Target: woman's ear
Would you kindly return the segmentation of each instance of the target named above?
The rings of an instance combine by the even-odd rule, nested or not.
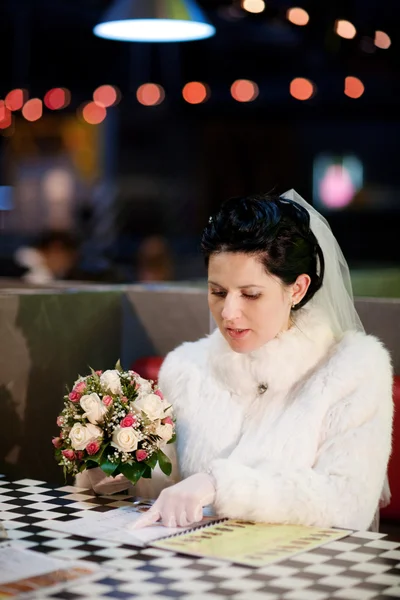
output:
[[[291,300],[292,306],[299,304],[304,297],[306,293],[311,282],[310,276],[306,274],[302,274],[297,277],[296,281],[292,287]]]

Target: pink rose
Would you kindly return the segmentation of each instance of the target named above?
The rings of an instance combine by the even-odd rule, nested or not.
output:
[[[157,390],[153,393],[161,398],[162,401],[164,398],[164,397],[160,389]]]
[[[78,402],[80,399],[81,395],[74,390],[71,391],[68,396],[70,401],[76,403],[74,402]]]
[[[84,452],[82,451],[75,451],[75,456],[77,460],[82,460],[84,457]]]
[[[71,461],[75,459],[75,454],[73,450],[71,449],[66,449],[68,450],[63,450],[62,453],[64,457]]]
[[[107,395],[105,396],[104,396],[102,401],[105,406],[108,407],[113,403],[113,400],[111,396]]]
[[[139,382],[133,381],[132,380],[132,385],[135,385],[135,390],[139,390],[141,388],[141,384],[137,383]]]
[[[99,376],[101,376],[103,372],[102,370],[98,370],[94,372]]]
[[[94,441],[87,444],[86,449],[87,453],[90,455],[94,455],[99,451],[100,447],[99,443],[95,441]]]
[[[85,381],[81,381],[74,387],[73,391],[74,391],[82,395],[86,388],[86,383]]]
[[[125,403],[129,403],[127,402],[129,401],[127,397],[124,396],[121,398],[121,402]]]
[[[64,420],[62,416],[58,416],[56,422],[57,426],[62,427],[64,423]]]
[[[144,450],[137,450],[136,453],[136,458],[138,462],[142,461],[147,459],[148,455],[146,451]]]
[[[128,427],[132,427],[136,421],[136,418],[132,415],[129,414],[121,421],[120,426],[124,428]]]
[[[55,448],[60,448],[62,445],[62,439],[59,437],[54,437],[52,440],[52,444],[53,444]]]
[[[161,421],[163,425],[164,424],[174,425],[173,421],[171,417],[167,417]]]

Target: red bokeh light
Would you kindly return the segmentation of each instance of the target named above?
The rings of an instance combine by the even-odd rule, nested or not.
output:
[[[290,94],[295,98],[302,101],[310,99],[314,95],[315,91],[315,87],[313,83],[307,79],[303,78],[296,78],[291,81],[290,86]]]
[[[250,102],[256,99],[259,94],[259,90],[257,84],[252,81],[248,80],[236,80],[231,87],[231,94],[234,99],[239,102]]]
[[[27,101],[24,105],[22,109],[22,113],[25,119],[32,122],[40,119],[43,113],[43,105],[42,101],[38,98],[34,98]]]
[[[52,110],[59,110],[64,108],[69,105],[71,99],[71,95],[68,89],[62,88],[53,88],[46,93],[44,97],[44,103],[46,107]]]
[[[164,100],[165,96],[164,89],[160,85],[151,83],[147,83],[140,86],[137,91],[137,100],[142,104],[146,106],[155,106],[160,104]]]
[[[345,78],[345,84],[344,93],[349,97],[355,99],[361,97],[365,90],[365,88],[361,80],[356,77],[350,76]]]
[[[184,87],[182,93],[183,97],[185,101],[191,104],[199,104],[207,100],[209,96],[209,90],[207,86],[200,82],[188,82]]]
[[[2,99],[0,102],[0,129],[5,129],[9,127],[12,123],[12,113],[7,107],[4,101]]]
[[[95,103],[102,107],[107,108],[112,106],[118,103],[119,99],[119,91],[114,87],[110,85],[102,85],[95,90],[93,94],[93,99]]]
[[[99,124],[105,119],[107,112],[105,108],[97,104],[93,101],[88,103],[83,107],[82,111],[82,115],[85,121],[90,124],[94,125]]]
[[[16,111],[21,109],[24,104],[25,100],[25,94],[24,90],[20,89],[14,89],[7,94],[5,98],[5,104],[8,109],[12,111]]]

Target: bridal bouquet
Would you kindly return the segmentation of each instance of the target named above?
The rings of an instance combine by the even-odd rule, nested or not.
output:
[[[66,473],[76,474],[90,468],[100,467],[106,475],[114,477],[121,473],[134,484],[142,477],[150,478],[157,463],[166,475],[170,475],[172,467],[168,458],[160,448],[165,443],[172,443],[175,439],[175,430],[172,409],[165,400],[161,391],[153,381],[144,379],[134,371],[123,371],[118,360],[115,370],[91,371],[90,375],[77,378],[71,392],[64,396],[64,408],[57,418],[57,424],[60,428],[59,436],[52,439],[56,460]]]

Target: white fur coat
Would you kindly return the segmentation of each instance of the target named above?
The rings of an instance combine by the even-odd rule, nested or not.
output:
[[[134,492],[139,496],[155,497],[164,487],[198,472],[210,471],[216,482],[215,510],[221,516],[259,521],[367,529],[373,520],[381,494],[391,447],[392,412],[392,369],[388,353],[376,337],[350,331],[337,343],[325,319],[317,310],[306,307],[297,312],[295,325],[258,350],[248,354],[234,353],[218,330],[194,343],[184,343],[167,356],[160,371],[159,384],[167,400],[173,405],[177,422],[177,446],[167,445],[165,449],[175,464],[172,478],[166,479],[157,467],[152,480],[140,480]],[[83,478],[90,476],[90,483],[100,494],[125,489],[128,483],[121,476],[110,482],[98,468],[81,474],[78,485],[87,485]],[[176,467],[175,450],[178,457],[179,473]]]
[[[160,372],[159,384],[169,402],[173,404],[177,421],[177,453],[181,478],[185,478],[197,472],[209,471],[216,481],[216,512],[222,516],[260,521],[365,529],[370,526],[381,495],[391,447],[392,405],[392,370],[388,353],[376,338],[362,333],[349,332],[337,343],[326,322],[315,309],[304,308],[297,313],[295,325],[258,350],[248,354],[234,353],[218,330],[206,338],[193,343],[185,343],[168,355]]]

